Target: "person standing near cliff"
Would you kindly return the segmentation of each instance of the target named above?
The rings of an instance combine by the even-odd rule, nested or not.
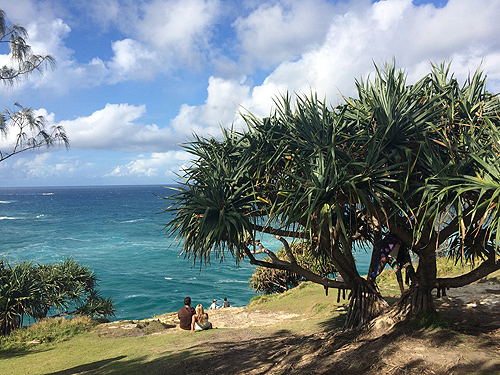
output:
[[[184,299],[184,302],[185,306],[178,310],[178,317],[180,321],[179,326],[180,330],[186,330],[190,331],[191,329],[192,316],[195,314],[195,309],[189,305],[191,305],[191,299],[189,296]]]

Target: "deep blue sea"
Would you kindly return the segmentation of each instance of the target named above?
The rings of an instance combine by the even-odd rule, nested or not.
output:
[[[225,296],[233,306],[246,305],[255,294],[247,282],[256,267],[245,261],[237,265],[230,256],[223,264],[215,260],[208,267],[196,265],[179,254],[181,249],[163,228],[170,218],[169,214],[159,213],[168,205],[168,201],[158,198],[170,195],[173,190],[162,186],[101,186],[93,187],[0,188],[0,255],[13,264],[23,260],[32,260],[38,263],[52,263],[71,257],[81,264],[88,265],[99,279],[99,287],[103,296],[112,298],[117,308],[115,319],[142,319],[178,310],[185,296],[190,295],[194,304],[200,303],[207,307],[214,298],[220,304]],[[368,268],[368,255],[363,252],[357,253],[358,267],[361,271]],[[271,237],[267,237],[262,241],[269,249],[276,250],[281,244]]]

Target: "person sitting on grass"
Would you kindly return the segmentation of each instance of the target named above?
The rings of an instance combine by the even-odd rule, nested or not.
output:
[[[208,314],[204,312],[203,306],[200,304],[198,304],[195,309],[196,313],[192,316],[191,328],[191,332],[194,332],[196,330],[205,330],[210,329],[212,328],[212,324],[208,321]]]
[[[182,330],[190,330],[191,326],[192,317],[195,313],[195,309],[194,308],[190,306],[191,302],[191,298],[189,296],[184,299],[184,304],[185,306],[178,310],[178,317],[180,322],[178,327]]]

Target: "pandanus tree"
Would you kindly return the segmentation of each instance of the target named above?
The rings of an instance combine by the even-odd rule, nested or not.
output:
[[[51,311],[53,316],[64,315],[85,315],[91,318],[100,317],[114,316],[115,308],[110,298],[105,298],[100,295],[97,282],[98,280],[88,266],[82,265],[69,258],[58,263],[48,264],[34,264],[30,262],[22,262],[16,265],[11,265],[5,260],[0,260],[0,335],[9,334],[12,330],[20,328],[23,324],[23,318],[27,316],[36,320],[45,319]],[[59,315],[53,315],[58,311]]]
[[[345,98],[345,104],[330,108],[314,95],[292,99],[286,95],[275,101],[275,108],[270,116],[262,119],[247,113],[241,115],[249,128],[243,131],[225,130],[221,139],[197,137],[183,147],[194,156],[192,165],[185,171],[178,192],[169,197],[172,205],[165,210],[175,214],[167,225],[182,241],[186,257],[207,262],[213,257],[223,260],[228,252],[238,261],[247,256],[252,264],[292,272],[328,288],[349,289],[351,297],[345,328],[359,327],[378,315],[387,305],[374,284],[361,275],[356,268],[355,252],[367,247],[373,251],[370,273],[374,270],[381,238],[391,231],[418,256],[418,268],[412,279],[412,287],[398,305],[404,315],[433,311],[431,290],[465,285],[499,268],[497,228],[499,221],[497,184],[499,166],[498,159],[498,99],[487,92],[483,75],[479,71],[461,87],[449,72],[449,67],[442,63],[415,84],[407,85],[405,73],[388,64],[383,71],[377,68],[374,80],[356,81],[358,98]],[[436,250],[446,242],[448,255],[458,260],[477,260],[478,267],[456,279],[438,279],[436,273]],[[307,265],[298,263],[291,248],[291,242],[302,241],[317,259],[326,258],[344,278],[341,282],[312,271]],[[259,233],[271,233],[283,243],[286,259],[281,259],[257,240]],[[257,254],[264,251],[269,257],[263,260]]]
[[[7,263],[0,259],[0,335],[8,334],[12,331],[21,327],[23,323],[23,316],[33,310],[43,293],[40,285],[36,282],[33,268],[30,262],[23,262],[13,268]]]
[[[249,280],[250,286],[257,293],[271,294],[282,293],[299,285],[305,278],[295,273],[289,271],[258,266],[255,270]],[[292,244],[289,248],[298,264],[321,276],[326,277],[337,276],[336,269],[327,257],[318,257],[310,248],[306,242]],[[279,259],[284,260],[289,259],[283,247],[282,249],[274,253]],[[262,260],[273,261],[270,258]]]
[[[498,188],[500,160],[499,146],[500,104],[497,96],[486,91],[486,79],[478,69],[461,88],[457,81],[449,72],[449,67],[443,65],[432,72],[432,95],[439,98],[438,116],[426,134],[420,157],[416,158],[413,174],[425,176],[425,183],[413,183],[408,186],[416,191],[408,196],[409,206],[415,214],[412,232],[395,220],[394,227],[401,237],[411,238],[413,247],[421,253],[416,286],[411,295],[412,301],[404,304],[413,311],[434,311],[430,291],[436,287],[439,294],[449,288],[461,287],[477,280],[500,268],[499,254],[498,209]],[[471,270],[458,277],[450,278],[436,278],[436,249],[444,244],[447,249],[447,254],[458,262],[472,264]]]

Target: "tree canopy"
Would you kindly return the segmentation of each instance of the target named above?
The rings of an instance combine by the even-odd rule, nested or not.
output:
[[[61,143],[68,147],[70,143],[63,127],[55,126],[47,128],[46,119],[42,116],[36,115],[35,111],[31,108],[15,103],[12,108],[6,107],[0,114],[0,132],[3,137],[9,139],[10,143],[6,148],[0,150],[0,162],[5,160],[16,154],[29,150],[44,147],[50,147]],[[27,40],[29,36],[25,28],[19,25],[13,25],[9,24],[4,11],[0,8],[0,46],[8,44],[10,63],[0,67],[0,81],[7,87],[11,86],[35,72],[42,73],[48,68],[55,68],[56,64],[55,59],[50,55],[34,54]]]
[[[404,314],[434,311],[430,291],[466,285],[500,268],[498,241],[500,234],[499,188],[500,178],[499,147],[500,103],[497,96],[487,91],[485,75],[479,69],[461,86],[450,71],[450,64],[433,64],[430,72],[414,84],[407,84],[405,73],[391,64],[376,68],[373,79],[355,81],[358,97],[345,97],[342,104],[331,108],[315,95],[291,97],[287,94],[275,100],[275,107],[268,118],[260,118],[250,113],[241,113],[248,129],[241,131],[225,129],[221,140],[197,136],[183,147],[194,156],[192,165],[184,171],[178,192],[170,197],[171,205],[165,210],[175,215],[167,225],[183,243],[183,251],[188,258],[210,261],[212,257],[224,259],[228,251],[238,261],[246,255],[253,264],[293,272],[329,288],[351,289],[352,294],[346,327],[362,325],[381,312],[386,306],[373,282],[366,280],[356,269],[355,252],[367,247],[373,251],[370,274],[376,266],[376,257],[382,238],[389,233],[396,235],[418,258],[418,267],[409,293],[403,296],[400,307]],[[296,261],[289,243],[306,240],[317,257],[327,257],[344,278],[342,282],[317,274]],[[476,266],[461,277],[441,279],[436,276],[436,251],[444,245],[447,255],[459,262],[470,262]],[[274,234],[283,244],[288,260],[281,259],[256,241],[259,232]],[[255,256],[258,247],[269,255],[269,260],[262,260]]]
[[[114,316],[115,308],[110,298],[101,297],[98,288],[97,279],[92,271],[87,266],[83,266],[71,259],[67,259],[61,262],[50,264],[34,264],[30,262],[24,262],[14,265],[9,264],[6,260],[0,260],[0,335],[8,334],[13,330],[22,327],[24,315],[39,320],[47,317],[49,313],[72,314],[89,316],[89,318]]]

